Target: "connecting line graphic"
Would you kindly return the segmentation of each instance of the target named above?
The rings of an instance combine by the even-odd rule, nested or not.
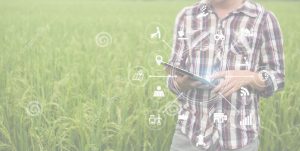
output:
[[[159,76],[149,75],[149,78],[165,78],[172,77],[176,78],[178,76],[174,75],[176,76]]]
[[[173,48],[164,40],[161,41],[168,46],[172,51]]]
[[[182,94],[183,96],[183,92],[182,92],[172,101],[175,101],[181,97]]]
[[[225,96],[224,96],[220,93],[218,93],[221,97],[225,99],[227,103],[228,103],[238,112],[240,111],[231,103],[227,100]]]
[[[237,77],[248,78],[253,78],[255,76],[249,76],[251,75],[247,76],[225,76],[231,78]]]
[[[176,103],[176,99],[177,101],[183,94],[183,92],[181,92],[175,99],[167,104],[161,109],[160,108],[160,113],[162,109],[163,111],[161,112],[165,114],[167,112],[168,106],[173,105],[171,104]]]

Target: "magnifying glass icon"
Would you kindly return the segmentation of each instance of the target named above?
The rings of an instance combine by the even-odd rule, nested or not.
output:
[[[156,56],[156,61],[157,65],[160,65],[163,61],[163,57],[159,55]]]

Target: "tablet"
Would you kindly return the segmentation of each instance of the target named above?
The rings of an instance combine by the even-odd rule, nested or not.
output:
[[[174,66],[170,64],[165,62],[161,62],[161,64],[165,66],[166,68],[170,68],[171,70],[176,72],[176,74],[178,74],[182,76],[185,75],[187,75],[191,77],[191,79],[198,81],[199,81],[210,86],[214,87],[215,85],[213,84],[208,80],[202,77],[189,72],[180,68]]]

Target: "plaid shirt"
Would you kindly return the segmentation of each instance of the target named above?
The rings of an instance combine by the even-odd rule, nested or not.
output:
[[[171,91],[178,95],[180,102],[181,109],[178,118],[178,125],[183,133],[190,139],[192,144],[196,147],[207,149],[213,145],[220,149],[235,149],[244,147],[258,137],[260,124],[258,112],[259,104],[259,96],[268,97],[284,87],[284,67],[283,40],[278,21],[274,15],[270,12],[265,10],[262,6],[251,1],[246,0],[240,8],[232,12],[225,19],[219,19],[211,6],[208,2],[204,1],[197,3],[193,6],[184,8],[177,16],[174,34],[174,40],[173,49],[169,63],[184,69],[200,76],[205,77],[219,71],[234,70],[249,70],[255,72],[266,71],[267,81],[263,91],[258,91],[249,86],[245,86],[243,90],[234,93],[230,96],[226,98],[219,96],[213,99],[211,91],[206,89],[195,89],[183,92],[178,91],[178,87],[174,81],[173,76],[170,76],[167,81]]]

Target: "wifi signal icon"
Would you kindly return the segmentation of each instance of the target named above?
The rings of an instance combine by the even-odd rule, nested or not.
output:
[[[245,96],[249,96],[250,94],[248,90],[249,89],[244,88],[246,87],[241,87],[240,93],[240,97],[241,95],[242,97]]]

